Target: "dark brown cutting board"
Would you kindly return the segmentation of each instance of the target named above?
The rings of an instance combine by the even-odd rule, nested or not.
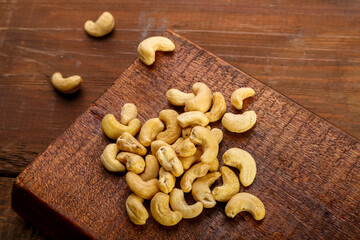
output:
[[[355,239],[360,237],[360,142],[317,116],[222,60],[171,31],[167,31],[163,34],[175,42],[176,50],[172,53],[157,53],[156,63],[149,68],[136,60],[105,93],[19,175],[13,187],[12,198],[12,207],[19,214],[42,228],[53,237],[64,238],[131,239],[137,238],[146,239],[240,239],[280,238],[305,239],[328,239],[332,238]],[[113,113],[118,117],[123,103],[134,102],[138,107],[140,120],[143,124],[149,118],[157,117],[160,110],[173,107],[167,103],[165,93],[170,87],[190,92],[192,84],[198,81],[206,82],[213,91],[221,91],[227,100],[228,112],[238,112],[230,105],[230,96],[235,89],[244,86],[252,87],[256,92],[255,97],[246,101],[245,110],[255,110],[259,119],[253,129],[243,134],[235,134],[227,131],[219,124],[212,124],[224,129],[224,139],[220,146],[219,159],[226,150],[232,147],[239,147],[251,153],[257,164],[257,176],[252,186],[240,190],[257,195],[264,203],[267,212],[264,220],[257,222],[247,213],[240,214],[234,219],[228,218],[224,212],[225,203],[218,203],[215,208],[205,209],[199,217],[189,220],[183,220],[175,227],[165,227],[159,224],[150,216],[145,226],[136,226],[128,219],[125,209],[125,202],[130,192],[125,181],[124,174],[112,174],[105,170],[99,161],[99,157],[105,147],[110,141],[101,131],[101,118],[108,113]],[[215,184],[222,184],[219,179]],[[149,201],[144,204],[149,208]]]

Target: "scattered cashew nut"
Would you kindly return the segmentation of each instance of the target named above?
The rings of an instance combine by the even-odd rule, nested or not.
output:
[[[188,205],[184,197],[184,193],[181,189],[175,188],[174,188],[170,194],[170,204],[172,209],[181,213],[183,218],[185,219],[189,219],[194,218],[201,214],[203,210],[203,203],[199,202],[194,203],[196,204]]]
[[[124,132],[117,140],[117,145],[120,150],[137,154],[141,156],[143,156],[146,154],[147,150],[143,145],[141,145],[134,136],[127,132]]]
[[[182,218],[182,214],[178,211],[173,211],[170,209],[169,202],[170,198],[167,194],[160,192],[158,192],[151,200],[150,206],[150,210],[153,217],[157,222],[165,226],[173,226],[180,222]]]
[[[203,112],[197,111],[188,111],[190,112],[185,112],[181,114],[177,117],[177,119],[179,123],[182,128],[185,128],[189,126],[204,126],[208,125],[209,121],[209,120]]]
[[[127,198],[126,203],[126,210],[129,217],[131,221],[135,224],[140,225],[144,225],[149,216],[149,215],[146,209],[143,205],[144,199],[140,197],[133,193]]]
[[[120,123],[124,125],[126,125],[132,120],[136,118],[137,118],[138,113],[136,105],[132,103],[125,103],[121,109],[120,116]]]
[[[192,188],[192,185],[195,180],[196,179],[205,176],[209,170],[210,166],[208,164],[202,163],[198,163],[191,167],[183,176],[180,182],[180,186],[183,192],[184,191],[186,193],[190,192]]]
[[[121,135],[125,132],[129,132],[130,134],[134,136],[139,131],[141,124],[140,120],[137,118],[131,120],[127,126],[122,124],[118,122],[113,114],[106,114],[102,120],[101,125],[104,132],[106,136],[114,140],[116,140]]]
[[[114,143],[110,144],[108,144],[105,148],[100,158],[101,158],[101,162],[106,169],[113,172],[124,172],[125,170],[125,168],[123,164],[119,162],[116,158],[116,156],[119,151],[119,150],[116,144]]]
[[[254,96],[255,92],[252,88],[247,87],[243,87],[234,91],[232,95],[231,96],[231,102],[233,106],[239,110],[241,110],[243,106],[243,100],[249,97],[250,97]]]
[[[178,156],[183,157],[189,157],[195,154],[197,149],[194,144],[195,143],[191,142],[190,138],[187,138],[184,140],[176,147],[175,151]]]
[[[165,142],[160,140],[156,140],[155,142],[154,140],[151,144],[151,151],[152,155],[156,156],[156,153],[160,147],[165,146],[171,146]]]
[[[220,144],[223,138],[223,134],[222,130],[217,128],[213,128],[212,130],[211,128],[211,135],[217,140],[218,144]]]
[[[215,92],[213,95],[213,105],[210,111],[205,113],[205,114],[208,118],[210,122],[215,122],[219,120],[223,116],[226,111],[226,104],[225,100],[223,96],[220,92]]]
[[[85,25],[84,26],[85,29],[88,34],[95,37],[101,37],[109,33],[113,30],[115,23],[114,18],[111,13],[107,12],[104,12],[97,20],[94,24],[94,22],[90,20],[86,21]]]
[[[144,40],[138,45],[138,55],[140,59],[143,63],[147,65],[151,65],[154,63],[155,59],[155,52],[158,51],[173,51],[175,48],[175,44],[169,39],[165,37],[157,36],[153,37],[151,37]]]
[[[62,74],[58,72],[57,72],[52,75],[51,82],[54,88],[60,92],[66,94],[70,94],[75,92],[79,90],[83,81],[81,77],[77,75],[72,76],[67,78],[63,78]]]
[[[165,170],[169,171],[176,177],[178,177],[184,172],[183,167],[181,162],[176,155],[175,151],[169,146],[162,146],[164,147],[160,147],[156,153],[156,156],[160,164]]]
[[[156,193],[160,191],[158,187],[158,179],[152,179],[148,181],[144,181],[140,176],[133,172],[129,171],[126,175],[126,181],[131,191],[133,192],[140,197],[141,197],[145,199],[151,199]]]
[[[168,102],[173,105],[176,106],[184,106],[186,101],[195,97],[195,94],[193,93],[185,93],[177,89],[169,89],[166,94]]]
[[[248,193],[242,192],[233,196],[230,200],[226,205],[225,210],[226,215],[231,218],[233,218],[240,212],[245,211],[249,212],[253,216],[255,220],[259,221],[265,217],[265,209],[264,205],[260,199],[253,195]]]
[[[145,158],[145,169],[143,173],[139,176],[145,181],[147,181],[158,177],[159,171],[159,165],[158,161],[155,156],[151,155],[147,155]]]
[[[176,153],[176,150],[182,143],[185,139],[183,137],[179,137],[171,146]]]
[[[172,173],[165,170],[164,167],[161,167],[159,173],[159,179],[158,186],[161,191],[167,194],[168,193],[170,193],[175,186],[176,180],[175,176]]]
[[[126,164],[126,169],[129,171],[131,171],[137,174],[139,174],[143,172],[145,167],[145,163],[144,159],[140,156],[136,154],[127,152],[120,152],[116,157],[116,159],[125,164]]]
[[[215,187],[212,193],[216,201],[226,202],[230,200],[232,196],[239,192],[240,186],[240,184],[238,178],[233,171],[229,168],[225,166],[224,166],[220,168],[221,176],[222,174],[223,185],[218,187]]]
[[[192,195],[195,200],[198,201],[202,202],[205,208],[211,208],[215,206],[216,205],[216,201],[211,193],[210,186],[221,176],[221,172],[212,172],[214,173],[209,173],[203,177],[199,178],[193,183],[192,190]]]
[[[162,121],[158,118],[153,118],[148,120],[147,120],[142,127],[140,131],[139,138],[140,143],[144,146],[147,147],[151,145],[151,142],[155,140],[157,135],[164,130],[164,126],[165,127]]]
[[[189,99],[185,101],[185,109],[184,107],[185,112],[192,111],[197,111],[206,112],[210,109],[212,102],[212,100],[213,96],[211,91],[207,85],[203,83],[199,82],[193,84],[192,88],[194,92],[197,95],[193,98]]]
[[[194,155],[189,157],[179,157],[180,160],[183,166],[184,170],[188,170],[191,166],[193,163],[200,162],[200,158],[203,153],[203,152],[201,148],[202,147],[198,147]]]
[[[256,113],[253,111],[247,111],[242,114],[225,113],[222,119],[222,125],[228,130],[232,132],[240,133],[245,132],[252,128],[255,125],[256,121]]]
[[[159,119],[165,123],[166,129],[166,130],[157,134],[156,138],[157,140],[161,140],[169,144],[171,144],[177,140],[181,135],[182,129],[177,120],[177,118],[179,115],[175,110],[167,109],[166,110],[162,110],[159,114]]]
[[[193,128],[190,136],[190,140],[195,144],[199,145],[202,147],[203,153],[201,157],[200,158],[201,162],[207,163],[210,164],[214,159],[218,159],[217,158],[219,147],[219,145],[217,140],[218,139],[213,136],[212,135],[210,130],[204,127],[198,126],[197,126]]]

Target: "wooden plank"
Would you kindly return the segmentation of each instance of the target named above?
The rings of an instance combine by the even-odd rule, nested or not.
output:
[[[336,238],[357,239],[360,235],[359,221],[360,173],[360,142],[302,107],[215,56],[172,32],[168,31],[164,34],[175,42],[177,50],[173,53],[159,53],[155,65],[147,67],[136,60],[105,93],[19,175],[15,183],[13,193],[13,208],[24,217],[30,218],[51,235],[60,237],[64,234],[76,234],[83,233],[85,237],[104,239],[163,238],[174,239],[180,237],[193,239],[286,238],[299,239],[308,238],[321,239]],[[228,148],[239,147],[251,153],[256,160],[258,169],[255,182],[243,191],[255,194],[264,202],[267,213],[264,220],[256,222],[247,214],[238,215],[235,219],[228,219],[224,213],[224,204],[220,203],[213,209],[207,209],[196,219],[181,221],[176,227],[162,227],[150,217],[145,226],[136,226],[129,221],[124,208],[125,201],[130,192],[125,182],[123,174],[111,174],[104,169],[99,161],[99,157],[105,146],[110,142],[102,132],[100,125],[102,117],[109,112],[119,116],[121,106],[127,102],[133,102],[138,106],[140,119],[143,123],[148,119],[156,116],[161,109],[172,108],[167,102],[165,95],[167,89],[174,87],[186,91],[190,91],[192,83],[203,80],[214,91],[219,91],[224,94],[230,112],[237,112],[230,105],[230,98],[232,91],[241,86],[249,86],[256,90],[256,96],[247,103],[246,110],[255,110],[258,115],[258,122],[252,130],[243,134],[236,134],[225,131],[225,137],[220,146],[219,159]],[[52,221],[43,221],[48,214],[52,216]],[[58,224],[66,228],[66,232],[57,228]],[[37,212],[34,203],[42,210]],[[221,124],[213,124],[221,128]]]

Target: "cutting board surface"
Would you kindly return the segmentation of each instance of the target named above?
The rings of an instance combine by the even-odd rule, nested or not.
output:
[[[95,103],[88,108],[82,115],[20,174],[14,184],[12,196],[12,207],[21,215],[41,227],[52,236],[61,238],[71,236],[101,239],[163,239],[233,239],[286,238],[301,239],[305,238],[324,239],[334,238],[355,239],[360,237],[360,212],[359,208],[360,190],[360,142],[285,97],[203,49],[172,32],[168,31],[163,34],[174,41],[177,49],[172,53],[157,53],[156,63],[149,67],[136,60]],[[150,216],[145,226],[136,226],[128,219],[125,208],[125,200],[131,193],[125,181],[125,173],[116,174],[107,172],[98,159],[106,145],[111,142],[101,131],[101,118],[108,113],[113,113],[118,119],[123,103],[131,102],[137,105],[142,125],[147,119],[157,117],[160,110],[169,108],[181,111],[181,108],[175,108],[168,104],[165,96],[167,89],[176,88],[190,93],[192,84],[199,81],[206,83],[213,92],[218,91],[224,95],[227,102],[228,112],[239,112],[230,104],[230,96],[235,89],[246,86],[254,89],[257,95],[245,101],[245,110],[254,110],[259,118],[254,128],[243,134],[230,133],[219,123],[211,124],[224,130],[224,139],[220,145],[219,160],[226,150],[233,147],[239,147],[251,153],[257,164],[257,176],[252,186],[239,190],[257,195],[265,203],[266,215],[262,221],[256,222],[248,213],[243,213],[231,220],[224,213],[225,203],[218,203],[213,209],[204,209],[203,213],[195,219],[183,220],[175,227],[165,227],[159,224]],[[149,210],[149,200],[144,204]],[[214,185],[221,185],[220,179]]]

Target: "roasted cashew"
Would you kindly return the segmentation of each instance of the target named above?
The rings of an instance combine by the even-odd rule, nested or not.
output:
[[[264,205],[260,199],[253,195],[248,193],[242,192],[233,196],[226,205],[225,210],[226,215],[231,218],[234,218],[239,212],[246,211],[250,213],[251,213],[255,220],[260,220],[264,218],[265,216],[265,209]]]
[[[211,128],[211,135],[217,140],[218,144],[220,144],[223,138],[223,134],[222,130],[217,128],[213,128],[212,130]]]
[[[197,111],[191,111],[189,112],[185,112],[181,114],[177,117],[177,119],[179,123],[182,128],[185,128],[189,126],[204,126],[208,125],[209,121],[209,120],[203,112]]]
[[[147,211],[145,207],[143,205],[144,199],[140,197],[133,193],[127,198],[126,203],[126,210],[129,217],[131,221],[135,224],[140,225],[144,225],[149,216]]]
[[[115,24],[114,17],[108,12],[104,12],[97,20],[94,24],[94,22],[90,20],[86,21],[85,25],[84,26],[85,29],[88,34],[95,37],[101,37],[109,33],[113,30]]]
[[[187,138],[184,140],[177,146],[175,151],[178,156],[183,157],[188,157],[193,156],[196,152],[197,148],[195,147],[194,143],[190,141],[190,138]]]
[[[254,96],[255,92],[252,88],[244,87],[243,87],[234,91],[232,95],[231,96],[231,102],[233,106],[239,110],[241,110],[243,106],[243,100],[249,97],[250,97]]]
[[[183,192],[184,191],[186,193],[190,192],[192,188],[192,185],[195,180],[196,179],[205,176],[209,170],[210,166],[208,164],[202,163],[198,163],[191,167],[183,176],[180,182],[180,186]]]
[[[167,91],[166,95],[169,103],[176,106],[183,106],[185,105],[185,101],[190,99],[196,96],[192,93],[185,93],[177,89],[171,89]]]
[[[169,202],[170,198],[169,195],[161,192],[159,192],[151,199],[150,206],[150,210],[153,217],[157,222],[165,226],[173,226],[180,222],[182,218],[182,214],[178,211],[173,211],[170,209]]]
[[[102,120],[101,125],[104,132],[106,136],[114,140],[115,140],[120,137],[119,136],[125,132],[129,132],[130,134],[134,136],[139,131],[141,124],[140,120],[137,118],[131,120],[127,126],[122,124],[118,122],[113,114],[106,114]]]
[[[60,92],[66,94],[70,94],[75,92],[79,90],[83,81],[81,77],[77,75],[72,76],[67,78],[63,78],[62,74],[58,72],[57,72],[52,75],[51,82],[54,88]]]
[[[156,156],[156,153],[160,147],[165,146],[171,146],[165,142],[160,140],[156,140],[155,142],[154,140],[151,144],[151,151],[152,155]]]
[[[197,126],[193,128],[190,136],[190,140],[194,143],[201,146],[203,150],[203,154],[200,158],[201,162],[207,163],[209,164],[213,162],[217,157],[219,148],[218,139],[213,136],[212,135],[210,130],[204,127],[198,126]]]
[[[185,219],[189,219],[194,218],[201,214],[203,210],[203,204],[200,202],[190,205],[188,205],[184,197],[184,192],[180,189],[174,188],[170,194],[170,204],[172,209],[181,213],[183,218]]]
[[[138,45],[138,55],[140,59],[143,63],[147,65],[151,65],[154,63],[155,59],[155,52],[158,51],[173,51],[175,48],[175,44],[169,39],[165,37],[157,36],[153,37],[151,37],[144,40]]]
[[[120,123],[124,125],[128,125],[129,122],[134,119],[137,118],[138,112],[135,104],[131,103],[125,103],[121,109],[121,113],[120,114],[121,118],[120,119]]]
[[[158,186],[161,191],[167,194],[168,193],[170,193],[175,186],[176,180],[175,176],[172,173],[165,170],[164,167],[161,167],[159,173],[159,179]]]
[[[193,163],[200,162],[200,158],[203,153],[203,152],[201,148],[202,147],[198,147],[194,155],[189,157],[179,157],[180,160],[183,166],[184,170],[188,170],[191,166]]]
[[[179,115],[176,111],[169,109],[165,109],[167,110],[162,110],[159,114],[159,119],[164,122],[166,126],[166,130],[162,132],[159,133],[156,137],[157,140],[161,140],[169,144],[171,144],[177,140],[180,137],[182,129],[178,123],[177,118]]]
[[[113,144],[108,144],[105,148],[100,158],[101,158],[101,162],[106,169],[113,172],[123,172],[125,171],[125,167],[116,159],[115,158],[119,150],[115,143],[111,143]]]
[[[183,128],[182,131],[182,137],[184,138],[188,138],[190,135],[193,127],[191,126],[189,127]]]
[[[225,113],[222,119],[222,125],[228,130],[232,132],[240,133],[245,132],[252,128],[255,125],[256,121],[256,113],[253,111],[247,111],[242,114]]]
[[[176,177],[178,177],[184,172],[183,167],[181,162],[177,157],[175,151],[169,146],[162,146],[164,147],[160,147],[156,153],[156,156],[160,164],[165,170],[169,171]]]
[[[205,113],[205,114],[208,118],[210,122],[215,122],[219,120],[223,116],[226,111],[226,104],[225,100],[223,96],[220,92],[215,92],[213,95],[213,105],[210,111]]]
[[[247,152],[241,149],[237,148],[232,148],[230,149],[229,149],[224,153],[222,158],[225,165],[231,166],[239,169],[240,172],[239,177],[241,184],[246,187],[250,185],[251,185],[255,178],[257,169],[256,167],[256,163],[252,156]]]
[[[221,176],[221,172],[212,172],[214,173],[209,173],[203,177],[199,178],[193,183],[192,190],[192,195],[195,200],[198,201],[202,202],[205,208],[211,208],[215,206],[216,205],[216,201],[211,193],[210,186]]]
[[[209,170],[210,172],[214,172],[218,171],[219,167],[219,160],[216,158],[214,158],[209,164],[210,168]]]
[[[145,163],[144,159],[140,156],[136,154],[128,152],[120,152],[116,157],[116,159],[125,164],[126,164],[126,169],[129,171],[131,171],[137,174],[139,174],[143,172],[145,167]]]
[[[196,95],[195,97],[185,101],[185,107],[184,109],[186,112],[191,111],[197,111],[206,112],[210,109],[212,102],[212,100],[213,96],[211,91],[206,84],[200,82],[196,82],[198,83],[193,84],[192,88],[194,92]]]
[[[143,173],[139,176],[145,181],[147,181],[158,177],[159,171],[159,165],[158,161],[155,156],[151,155],[147,155],[145,158],[145,169]]]
[[[144,181],[140,176],[133,172],[129,171],[126,175],[126,181],[131,191],[135,193],[137,195],[145,199],[151,199],[156,193],[160,191],[158,187],[158,179],[152,179],[148,181]]]
[[[117,140],[117,145],[120,150],[137,154],[141,156],[143,156],[146,154],[147,150],[143,145],[141,145],[134,136],[127,132],[124,132]]]
[[[184,141],[184,138],[183,137],[179,137],[171,146],[176,153],[176,150],[180,144]]]
[[[150,146],[152,141],[154,141],[156,138],[157,134],[163,131],[165,126],[159,118],[152,118],[145,122],[140,131],[139,138],[140,143],[146,147]]]
[[[232,196],[239,192],[240,186],[239,180],[238,179],[234,172],[229,168],[225,166],[224,166],[220,168],[221,176],[222,174],[223,185],[218,187],[215,187],[212,193],[216,201],[226,202],[230,200]]]

